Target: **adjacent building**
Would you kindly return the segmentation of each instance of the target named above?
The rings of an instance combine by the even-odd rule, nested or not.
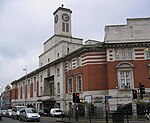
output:
[[[1,94],[0,98],[1,96],[1,104],[0,105],[1,109],[5,109],[3,110],[10,108],[11,108],[11,93],[12,89],[11,89],[10,85],[7,85],[4,90]]]

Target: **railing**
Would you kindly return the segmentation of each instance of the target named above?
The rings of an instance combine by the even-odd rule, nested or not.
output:
[[[108,119],[106,119],[106,115],[105,111],[104,113],[95,113],[89,112],[87,116],[85,116],[86,114],[84,116],[80,116],[83,114],[80,114],[80,111],[78,111],[74,114],[72,114],[69,112],[67,113],[69,114],[64,117],[62,117],[62,121],[63,120],[67,122],[69,121],[70,122],[84,122],[88,123],[103,122],[107,123],[108,120],[108,123],[130,123],[132,121],[141,121],[141,123],[146,122],[146,119],[144,115],[139,115],[138,114],[137,119],[133,119],[133,117],[131,113],[127,112],[108,112]]]

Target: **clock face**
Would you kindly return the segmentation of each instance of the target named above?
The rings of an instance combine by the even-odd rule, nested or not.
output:
[[[56,15],[54,20],[56,24],[58,21],[58,15]]]
[[[65,13],[66,14],[62,14],[62,20],[66,22],[70,21],[69,20],[69,15]]]

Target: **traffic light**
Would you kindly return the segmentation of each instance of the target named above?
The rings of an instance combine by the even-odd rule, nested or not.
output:
[[[75,104],[76,100],[76,93],[73,93],[73,101]]]
[[[73,102],[76,103],[80,103],[80,98],[79,95],[80,97],[79,93],[73,93]]]
[[[144,85],[141,84],[143,83],[139,83],[139,88],[140,94],[140,98],[143,99],[143,94],[145,94],[145,89]]]
[[[133,99],[137,99],[138,95],[137,97],[138,94],[136,90],[132,89],[132,97]]]
[[[76,93],[76,103],[80,103],[80,96],[79,98],[80,94],[78,93]]]

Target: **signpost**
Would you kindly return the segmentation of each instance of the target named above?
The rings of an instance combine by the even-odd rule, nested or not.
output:
[[[106,116],[106,123],[108,123],[108,106],[109,108],[108,103],[108,99],[111,99],[113,97],[111,96],[105,96],[105,104]]]
[[[92,99],[92,95],[87,95],[83,98],[85,98],[85,100],[89,105],[89,119],[90,123],[91,123],[91,109]]]

